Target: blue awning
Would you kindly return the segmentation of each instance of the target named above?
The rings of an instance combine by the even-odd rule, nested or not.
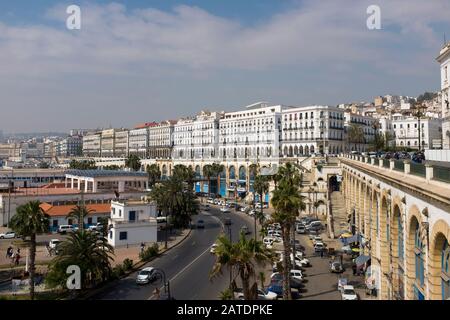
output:
[[[355,260],[355,262],[358,268],[363,265],[371,259],[371,257],[366,255],[362,255],[358,256]]]

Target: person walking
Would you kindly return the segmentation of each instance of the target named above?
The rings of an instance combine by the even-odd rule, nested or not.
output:
[[[7,249],[6,254],[6,258],[11,258],[11,257],[13,253],[13,249],[10,245]]]
[[[15,254],[14,260],[14,264],[17,266],[19,265],[21,256],[20,255],[18,252]],[[20,251],[19,249],[18,251]]]

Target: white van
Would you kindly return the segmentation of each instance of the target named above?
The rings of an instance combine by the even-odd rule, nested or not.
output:
[[[60,225],[58,229],[58,233],[63,234],[67,233],[68,232],[72,232],[74,231],[74,227],[71,225]]]

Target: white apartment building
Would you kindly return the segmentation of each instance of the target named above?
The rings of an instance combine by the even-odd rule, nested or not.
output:
[[[129,143],[129,131],[126,129],[117,129],[119,130],[115,130],[114,143],[114,157],[127,157],[128,155]]]
[[[335,107],[325,106],[305,106],[307,107],[287,108],[282,112],[282,119],[281,147],[283,157],[303,157],[315,153],[338,154],[344,150],[344,114],[343,110]]]
[[[278,163],[278,159],[280,152],[280,143],[281,115],[283,107],[281,105],[271,106],[265,102],[260,102],[245,107],[246,111],[227,112],[219,122],[219,158],[223,161],[247,161],[257,162],[261,160]]]
[[[392,121],[392,128],[395,138],[395,145],[398,147],[405,147],[415,149],[419,149],[419,123],[417,117],[405,117],[398,115],[394,115]],[[440,140],[442,135],[441,131],[442,125],[442,119],[430,118],[420,119],[421,149],[433,149],[433,140]]]
[[[151,244],[157,242],[157,211],[155,203],[139,200],[121,200],[117,201],[111,201],[111,216],[109,220],[109,224],[108,243],[114,247],[140,244],[141,243]]]
[[[148,158],[153,159],[170,159],[172,154],[174,125],[177,122],[170,120],[159,123],[154,123],[148,126],[148,149],[147,154]]]
[[[141,158],[147,158],[147,153],[149,137],[149,133],[148,127],[143,127],[145,128],[140,128],[130,129],[129,132],[129,154],[136,155],[140,157]]]
[[[441,89],[442,117],[443,121],[442,126],[442,133],[443,149],[450,149],[450,85],[450,42],[448,42],[440,51],[439,55],[436,60],[440,63],[441,79]]]
[[[344,129],[346,139],[345,144],[346,149],[343,151],[349,151],[353,150],[360,151],[366,151],[369,143],[373,141],[375,134],[375,125],[377,124],[378,120],[372,117],[366,116],[360,114],[349,112],[345,112],[344,115],[345,122],[344,123],[345,131]],[[361,127],[364,137],[361,143],[357,143],[349,141],[349,137],[348,133],[351,126],[356,126]]]
[[[193,134],[195,118],[185,118],[180,120],[174,125],[173,136],[173,143],[172,160],[174,161],[174,165],[192,161],[194,159],[193,138]]]
[[[218,146],[219,138],[219,120],[221,116],[218,112],[201,111],[196,117],[195,121],[193,125],[192,137],[194,160],[215,160],[217,155]]]
[[[101,132],[90,132],[83,136],[83,154],[84,156],[95,157],[100,157],[101,155],[101,145],[102,141]]]

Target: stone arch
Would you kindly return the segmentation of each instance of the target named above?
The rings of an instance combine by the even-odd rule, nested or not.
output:
[[[417,255],[415,251],[416,247],[416,234],[420,229],[422,221],[421,214],[417,206],[413,205],[409,210],[408,215],[407,231],[406,252],[406,296],[408,300],[412,300],[417,298],[415,291],[416,281],[416,255]]]
[[[234,166],[233,165],[229,167],[229,179],[236,179],[236,171]]]
[[[240,166],[239,169],[239,180],[246,180],[246,170],[245,166]]]
[[[299,149],[299,153],[300,155],[304,155],[304,150],[302,145],[300,145]]]
[[[311,145],[310,149],[310,153],[314,153],[315,152],[315,148],[314,145]]]
[[[449,246],[450,240],[450,227],[444,220],[440,219],[433,226],[430,236],[430,248],[428,260],[429,262],[429,299],[434,300],[445,300],[450,298],[450,283],[449,279],[450,275],[450,250]]]
[[[381,299],[390,299],[391,292],[389,291],[390,285],[389,280],[385,275],[389,273],[390,263],[389,246],[391,235],[390,235],[389,204],[388,197],[384,191],[381,200],[380,213],[379,211],[380,230],[379,235],[380,233],[381,257],[380,255],[381,263],[381,271],[382,275],[381,280]]]
[[[295,146],[294,149],[294,155],[297,156],[299,155],[298,150],[298,146]]]
[[[163,164],[162,167],[161,172],[163,180],[164,179],[167,177],[168,171],[167,173],[167,168],[166,164]]]
[[[200,165],[196,165],[195,170],[195,176],[198,178],[200,178],[202,174],[201,173],[202,171]]]
[[[395,297],[400,300],[404,300],[405,296],[404,291],[405,288],[404,283],[404,261],[405,255],[404,232],[405,228],[403,220],[402,209],[401,201],[400,204],[397,199],[394,199],[394,202],[391,219],[391,240],[390,247],[392,250],[392,259],[393,279],[393,289]]]
[[[305,155],[309,155],[310,154],[309,147],[310,146],[305,146],[305,150],[304,153]]]

